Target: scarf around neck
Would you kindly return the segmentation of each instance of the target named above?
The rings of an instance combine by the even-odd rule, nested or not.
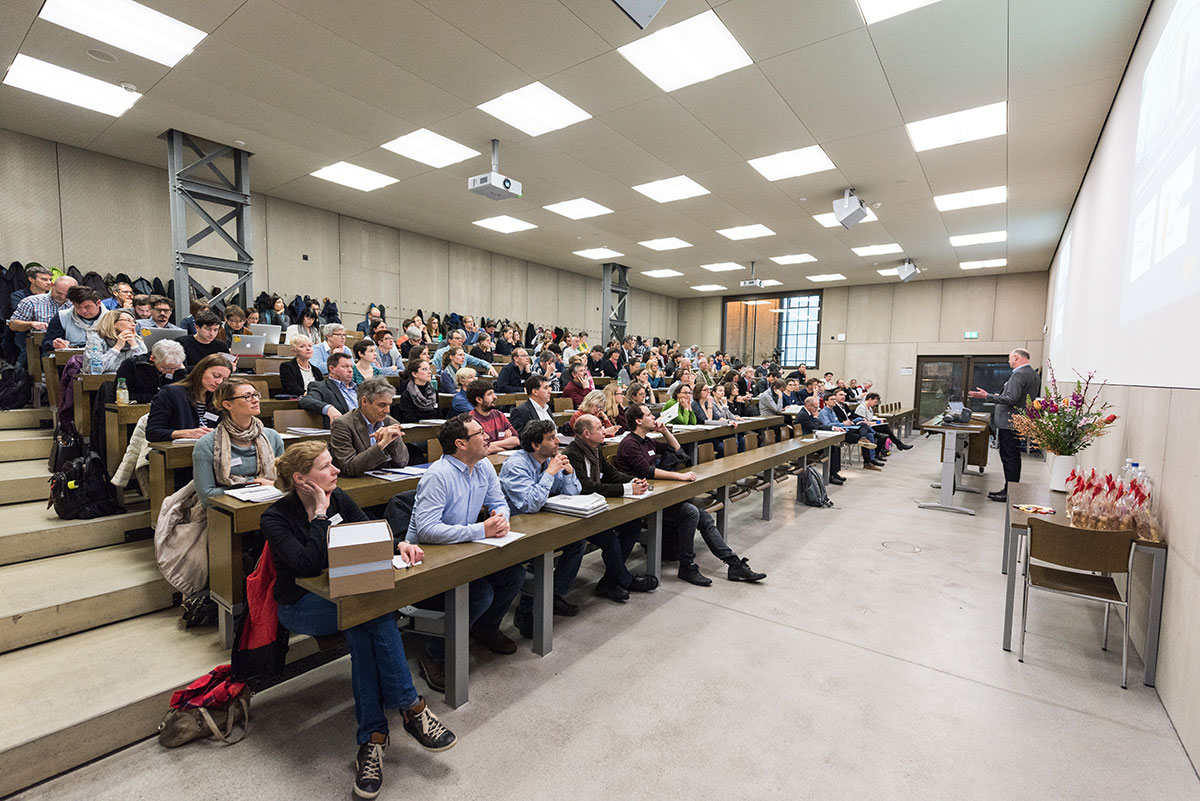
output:
[[[268,478],[273,481],[276,477],[274,462],[275,457],[270,442],[265,436],[264,431],[265,427],[259,417],[252,418],[249,426],[245,429],[238,429],[228,415],[224,415],[214,431],[213,459],[214,476],[217,484],[223,486],[233,486],[246,484],[258,477]],[[257,466],[257,477],[251,477],[231,475],[231,442],[243,448],[254,447],[256,454]]]

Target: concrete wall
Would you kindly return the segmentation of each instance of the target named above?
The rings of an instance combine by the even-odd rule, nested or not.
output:
[[[370,302],[383,302],[394,321],[418,309],[462,312],[587,330],[595,342],[600,329],[600,279],[341,215],[277,198],[254,194],[252,198],[252,251],[255,257],[254,293],[266,290],[289,298],[297,293],[337,299],[345,320],[353,320]],[[156,168],[0,129],[0,261],[38,261],[49,266],[77,265],[81,270],[170,279],[172,264],[166,170]],[[631,333],[677,339],[678,299],[634,289],[630,297]],[[196,249],[208,255],[228,255],[212,236]],[[202,282],[222,286],[223,276],[193,271]]]

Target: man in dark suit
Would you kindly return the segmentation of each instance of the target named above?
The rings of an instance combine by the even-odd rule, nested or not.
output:
[[[804,435],[812,435],[819,431],[835,431],[834,427],[823,423],[818,419],[818,400],[815,394],[810,394],[804,401],[802,410],[797,414],[796,424],[800,426]],[[831,447],[830,452],[830,465],[829,484],[840,485],[845,483],[845,479],[840,475],[841,457],[841,451],[839,447]]]
[[[403,440],[401,425],[389,414],[395,390],[387,380],[381,377],[365,380],[358,388],[358,413],[346,413],[331,422],[330,451],[335,464],[347,478],[360,476],[368,471],[388,467],[405,467],[408,462],[408,450]]]
[[[523,348],[515,348],[512,353],[512,361],[503,367],[494,382],[493,387],[498,394],[505,394],[524,392],[525,384],[531,374],[530,365],[531,361],[527,350]]]
[[[967,394],[972,398],[988,400],[994,402],[992,426],[997,430],[998,448],[1006,483],[1000,490],[988,493],[989,500],[1007,503],[1007,482],[1020,482],[1021,472],[1021,457],[1016,433],[1012,430],[1011,419],[1014,411],[1023,410],[1028,398],[1039,398],[1041,387],[1040,378],[1030,363],[1030,355],[1027,350],[1018,348],[1009,353],[1009,363],[1013,371],[999,394],[990,393],[978,387]]]
[[[324,416],[324,426],[329,427],[332,422],[358,405],[357,391],[353,381],[353,362],[351,357],[341,352],[335,352],[329,355],[328,366],[328,378],[310,383],[305,395],[298,399],[298,407]]]
[[[533,375],[526,380],[525,389],[529,399],[517,407],[510,415],[510,421],[519,434],[527,423],[533,420],[541,419],[553,422],[552,410],[550,405],[551,399],[551,391],[549,383],[545,377],[540,375]]]

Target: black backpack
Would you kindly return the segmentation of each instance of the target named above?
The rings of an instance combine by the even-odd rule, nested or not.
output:
[[[4,365],[0,370],[0,410],[8,410],[19,409],[29,405],[32,400],[33,388],[32,378],[28,372],[13,365]]]
[[[807,466],[798,474],[799,488],[797,495],[797,500],[802,502],[806,505],[819,508],[833,507],[833,503],[827,495],[825,485],[820,472],[813,466]]]
[[[122,513],[126,510],[117,502],[115,487],[110,482],[110,478],[99,456],[93,452],[67,462],[62,470],[54,473],[50,478],[51,488],[48,508],[52,505],[59,519],[89,519]]]

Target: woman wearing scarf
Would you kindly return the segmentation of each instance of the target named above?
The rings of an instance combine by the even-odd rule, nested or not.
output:
[[[399,399],[400,421],[404,423],[413,423],[423,419],[438,418],[438,398],[436,386],[432,383],[433,373],[428,360],[412,359],[408,362],[406,373],[407,380],[401,390]]]
[[[125,309],[115,309],[103,315],[97,324],[95,330],[100,339],[102,366],[101,373],[115,373],[121,364],[147,352],[144,342],[141,337],[137,336],[135,319],[131,310]]]
[[[213,394],[213,403],[222,415],[214,430],[198,439],[193,451],[193,465],[195,489],[203,505],[207,506],[212,498],[224,494],[225,489],[249,484],[274,485],[276,477],[274,461],[284,450],[282,438],[275,430],[265,427],[258,415],[260,410],[260,395],[254,384],[243,378],[232,377],[224,381]]]

